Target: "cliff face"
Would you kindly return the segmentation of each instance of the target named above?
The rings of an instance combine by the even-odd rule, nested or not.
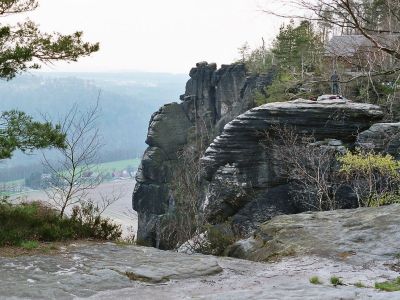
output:
[[[149,146],[145,152],[136,177],[136,184],[133,195],[133,207],[138,213],[139,222],[138,227],[138,239],[157,246],[157,229],[159,217],[167,212],[174,202],[171,184],[178,160],[177,154],[179,150],[188,145],[197,135],[206,133],[211,136],[217,136],[222,130],[224,125],[240,114],[254,107],[254,91],[261,90],[272,81],[274,72],[260,76],[248,76],[243,64],[223,65],[218,71],[215,64],[209,64],[203,61],[190,71],[190,79],[186,85],[185,94],[180,97],[181,102],[168,104],[159,109],[151,118],[146,142]]]

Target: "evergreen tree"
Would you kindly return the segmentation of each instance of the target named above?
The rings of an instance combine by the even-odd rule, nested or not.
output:
[[[53,126],[49,122],[43,123],[35,121],[29,116],[22,112],[13,110],[14,111],[3,112],[0,116],[0,159],[11,158],[13,152],[17,149],[19,149],[24,152],[33,150],[38,148],[55,147],[65,147],[64,143],[65,135],[59,130],[61,129],[59,125]]]
[[[0,23],[0,79],[10,80],[18,74],[29,69],[38,69],[43,64],[50,63],[56,61],[76,61],[80,57],[89,55],[99,50],[99,43],[92,44],[82,41],[82,32],[78,32],[68,35],[63,35],[59,33],[50,34],[41,32],[37,24],[29,20],[13,26],[8,24]],[[1,112],[0,119],[0,159],[10,158],[15,150],[29,151],[37,148],[54,147],[60,147],[64,146],[64,135],[60,132],[60,128],[49,123],[45,123],[35,122],[33,119],[22,112],[17,111]],[[38,0],[0,0],[0,16],[3,17],[35,10],[38,6]]]
[[[279,61],[279,65],[284,68],[288,68],[293,66],[294,58],[294,22],[292,19],[287,26],[282,25],[276,38],[274,42],[272,51],[275,56],[275,58]]]
[[[275,40],[272,51],[278,61],[278,65],[283,69],[294,71],[301,70],[302,74],[306,71],[311,71],[314,69],[318,62],[319,57],[322,51],[322,42],[319,35],[314,30],[310,21],[303,21],[297,26],[295,26],[293,19],[289,24],[281,27],[278,35]]]

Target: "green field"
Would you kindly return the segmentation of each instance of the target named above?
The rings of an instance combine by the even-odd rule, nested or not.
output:
[[[140,159],[128,159],[130,160],[125,160],[110,162],[98,164],[93,166],[93,170],[97,172],[103,173],[107,173],[115,171],[120,171],[126,169],[127,167],[131,167],[135,169],[139,166],[140,162]],[[24,179],[18,179],[20,180],[16,180],[5,182],[0,182],[0,188],[1,186],[2,185],[13,186],[24,185]]]
[[[112,162],[103,163],[99,164],[95,167],[96,170],[102,173],[117,171],[122,170],[130,166],[134,168],[138,167],[140,163],[140,159],[130,159],[128,160],[124,160]]]

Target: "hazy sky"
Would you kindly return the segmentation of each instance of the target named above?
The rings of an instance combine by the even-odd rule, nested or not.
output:
[[[40,6],[38,10],[29,14],[30,18],[40,24],[43,30],[67,33],[77,30],[84,30],[86,40],[100,42],[101,46],[100,52],[77,63],[69,64],[61,63],[50,68],[55,71],[112,71],[131,70],[187,73],[196,62],[205,60],[210,62],[229,63],[238,58],[237,49],[247,40],[251,46],[261,45],[261,36],[269,43],[276,33],[282,21],[260,12],[261,5],[269,0],[112,0],[39,0]]]

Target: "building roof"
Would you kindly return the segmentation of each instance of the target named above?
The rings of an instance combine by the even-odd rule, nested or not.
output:
[[[375,48],[373,43],[363,35],[343,35],[341,36],[333,36],[326,46],[325,51],[326,56],[348,57],[352,57],[362,48],[367,49]],[[400,45],[400,35],[381,35],[374,37],[377,41],[383,45],[391,47],[395,45]]]

